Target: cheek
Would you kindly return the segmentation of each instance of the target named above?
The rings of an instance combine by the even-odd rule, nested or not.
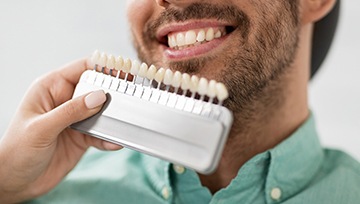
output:
[[[147,21],[151,16],[154,11],[154,1],[150,0],[128,0],[127,7],[127,15],[129,23],[130,26],[133,31],[133,32],[137,33],[142,30]]]

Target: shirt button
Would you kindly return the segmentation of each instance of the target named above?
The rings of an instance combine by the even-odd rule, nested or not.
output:
[[[270,194],[272,199],[275,200],[279,200],[281,197],[282,192],[281,189],[276,187],[277,188],[274,188],[272,189]]]
[[[175,172],[179,174],[183,174],[185,172],[185,168],[182,166],[177,165],[173,165],[173,168]]]
[[[163,198],[167,200],[169,198],[170,194],[169,193],[169,189],[166,187],[165,186],[162,190],[161,195],[162,193]]]

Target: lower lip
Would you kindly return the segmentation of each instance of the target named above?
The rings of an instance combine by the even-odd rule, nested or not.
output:
[[[225,41],[228,36],[229,35],[225,35],[224,37],[218,38],[206,43],[199,45],[187,48],[180,50],[173,49],[166,46],[162,45],[164,48],[164,56],[171,60],[182,60],[197,57],[201,55],[203,55],[212,51],[218,47]]]

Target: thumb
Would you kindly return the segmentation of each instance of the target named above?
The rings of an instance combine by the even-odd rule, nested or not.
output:
[[[103,104],[106,100],[106,96],[103,90],[98,90],[70,100],[57,107],[51,111],[46,114],[45,120],[47,124],[48,131],[50,131],[53,133],[58,134],[66,128],[72,124],[78,122],[87,118],[97,113],[101,108]]]

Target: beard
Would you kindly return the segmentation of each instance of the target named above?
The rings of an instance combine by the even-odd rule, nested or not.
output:
[[[224,6],[205,3],[195,3],[181,10],[170,8],[164,10],[157,19],[148,22],[145,27],[142,34],[143,43],[134,42],[136,48],[140,59],[148,63],[158,66],[166,66],[171,67],[171,69],[198,75],[207,76],[206,72],[213,73],[211,78],[224,83],[229,91],[229,97],[223,104],[239,116],[234,120],[248,119],[256,112],[254,104],[260,101],[267,103],[280,100],[279,91],[280,85],[279,78],[290,69],[295,57],[298,46],[300,26],[299,23],[299,0],[279,0],[265,3],[251,1],[257,9],[258,17],[252,20],[245,12],[234,6]],[[171,22],[181,22],[192,19],[216,19],[234,23],[238,26],[231,31],[234,41],[230,48],[225,50],[216,56],[210,56],[194,58],[186,61],[170,62],[160,58],[155,59],[154,56],[158,56],[153,45],[156,40],[155,34],[157,29],[161,26]],[[267,89],[270,85],[276,87],[277,83],[279,87]],[[212,67],[212,69],[206,69],[206,67]]]

